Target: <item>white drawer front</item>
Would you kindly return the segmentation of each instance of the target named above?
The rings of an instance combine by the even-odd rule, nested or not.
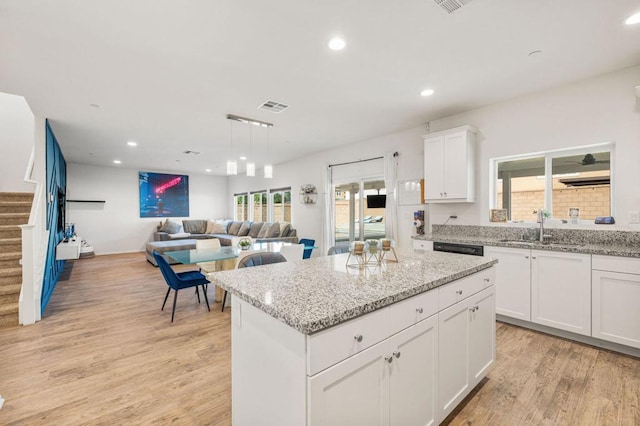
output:
[[[438,290],[434,289],[394,304],[390,306],[390,333],[394,334],[435,314],[438,312]]]
[[[307,355],[308,359],[307,368],[309,377],[383,340],[389,336],[389,308],[383,308],[373,312],[314,334],[307,337]]]
[[[592,255],[592,270],[599,270],[617,272],[632,274],[640,274],[640,258],[632,258],[598,255]]]
[[[433,249],[433,241],[419,240],[414,239],[413,242],[413,248],[416,250],[427,250],[432,251]]]
[[[479,272],[445,285],[438,288],[439,298],[439,310],[442,310],[478,292],[491,285],[495,282],[495,268],[492,267]]]

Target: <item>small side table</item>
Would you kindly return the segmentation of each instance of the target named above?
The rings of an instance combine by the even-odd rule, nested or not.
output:
[[[56,260],[62,260],[79,259],[80,255],[82,240],[78,235],[72,239],[69,239],[68,242],[61,242],[57,245],[56,250]]]

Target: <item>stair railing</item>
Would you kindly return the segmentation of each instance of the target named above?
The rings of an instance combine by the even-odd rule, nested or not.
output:
[[[33,147],[25,175],[24,181],[35,186],[33,201],[31,207],[28,224],[20,225],[22,236],[22,285],[19,302],[19,323],[23,325],[33,324],[41,319],[41,295],[46,253],[44,249],[47,245],[48,237],[45,225],[45,217],[43,205],[44,187],[42,183],[32,179],[35,161],[35,149]]]

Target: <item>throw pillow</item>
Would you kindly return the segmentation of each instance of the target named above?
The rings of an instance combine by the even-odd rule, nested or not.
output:
[[[194,234],[201,234],[205,233],[206,229],[206,220],[191,219],[187,219],[182,221],[184,230],[184,232]]]
[[[280,231],[279,236],[284,237],[286,237],[288,234],[291,227],[290,223],[286,222],[280,222]]]
[[[237,234],[237,236],[247,236],[249,233],[251,225],[251,222],[245,221],[246,222],[242,222],[242,224]]]
[[[258,239],[262,238],[266,238],[266,236],[272,224],[270,223],[263,223],[262,227],[261,228],[257,237]]]
[[[226,234],[226,226],[225,226],[221,223],[214,222],[211,232],[207,232],[209,233],[214,234]]]
[[[280,236],[280,227],[279,223],[273,223],[269,228],[268,232],[267,233],[266,238],[275,238]]]
[[[167,220],[163,228],[166,230],[162,232],[166,232],[169,234],[175,234],[184,232],[183,226],[181,222],[179,222],[171,220]]]
[[[242,222],[237,221],[233,221],[229,227],[228,230],[228,234],[233,235],[238,235],[238,230],[239,232],[241,225],[242,227]]]
[[[205,233],[208,234],[214,233],[213,230],[215,225],[215,221],[211,219],[207,219],[207,223]]]
[[[251,227],[248,235],[253,238],[257,238],[260,232],[263,227],[264,222],[255,222],[251,224]]]

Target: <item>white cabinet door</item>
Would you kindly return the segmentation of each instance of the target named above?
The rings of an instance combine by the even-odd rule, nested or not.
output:
[[[425,184],[425,201],[430,202],[475,202],[475,130],[468,126],[458,128],[432,134],[425,136],[424,150]]]
[[[469,347],[470,353],[469,363],[470,379],[470,384],[471,388],[475,387],[488,373],[495,361],[495,341],[496,337],[495,332],[496,328],[495,319],[495,306],[496,286],[492,286],[471,297],[469,309],[470,321],[469,337],[470,341]]]
[[[467,299],[455,304],[439,313],[439,336],[438,349],[439,353],[438,382],[438,411],[439,421],[443,421],[464,398],[470,389],[469,374],[469,316]]]
[[[640,348],[640,275],[593,270],[592,275],[592,324],[593,328],[592,333],[593,337],[633,347]]]
[[[384,358],[389,355],[388,342],[384,341],[365,350],[326,370],[308,379],[309,388],[308,395],[309,399],[308,424],[312,426],[364,426],[389,425],[389,372],[388,363]]]
[[[444,145],[444,198],[449,199],[463,199],[467,198],[467,177],[469,173],[467,159],[467,132],[461,132],[445,136]]]
[[[422,240],[414,239],[413,242],[413,246],[414,250],[433,251],[433,241]]]
[[[389,412],[391,425],[422,426],[438,424],[436,399],[437,395],[438,345],[438,316],[434,315],[397,334],[390,339],[392,362],[388,366],[391,372],[390,376],[390,397]]]
[[[496,313],[506,316],[520,319],[526,321],[531,321],[531,285],[530,260],[531,250],[527,249],[506,248],[498,247],[487,247],[485,250],[485,256],[500,260],[495,266],[496,272]]]
[[[531,250],[532,302],[532,322],[572,332],[589,336],[591,335],[591,256],[584,254]]]
[[[441,200],[444,196],[444,135],[438,137],[430,138],[425,140],[424,151],[425,161],[424,165],[425,169],[425,200]]]

